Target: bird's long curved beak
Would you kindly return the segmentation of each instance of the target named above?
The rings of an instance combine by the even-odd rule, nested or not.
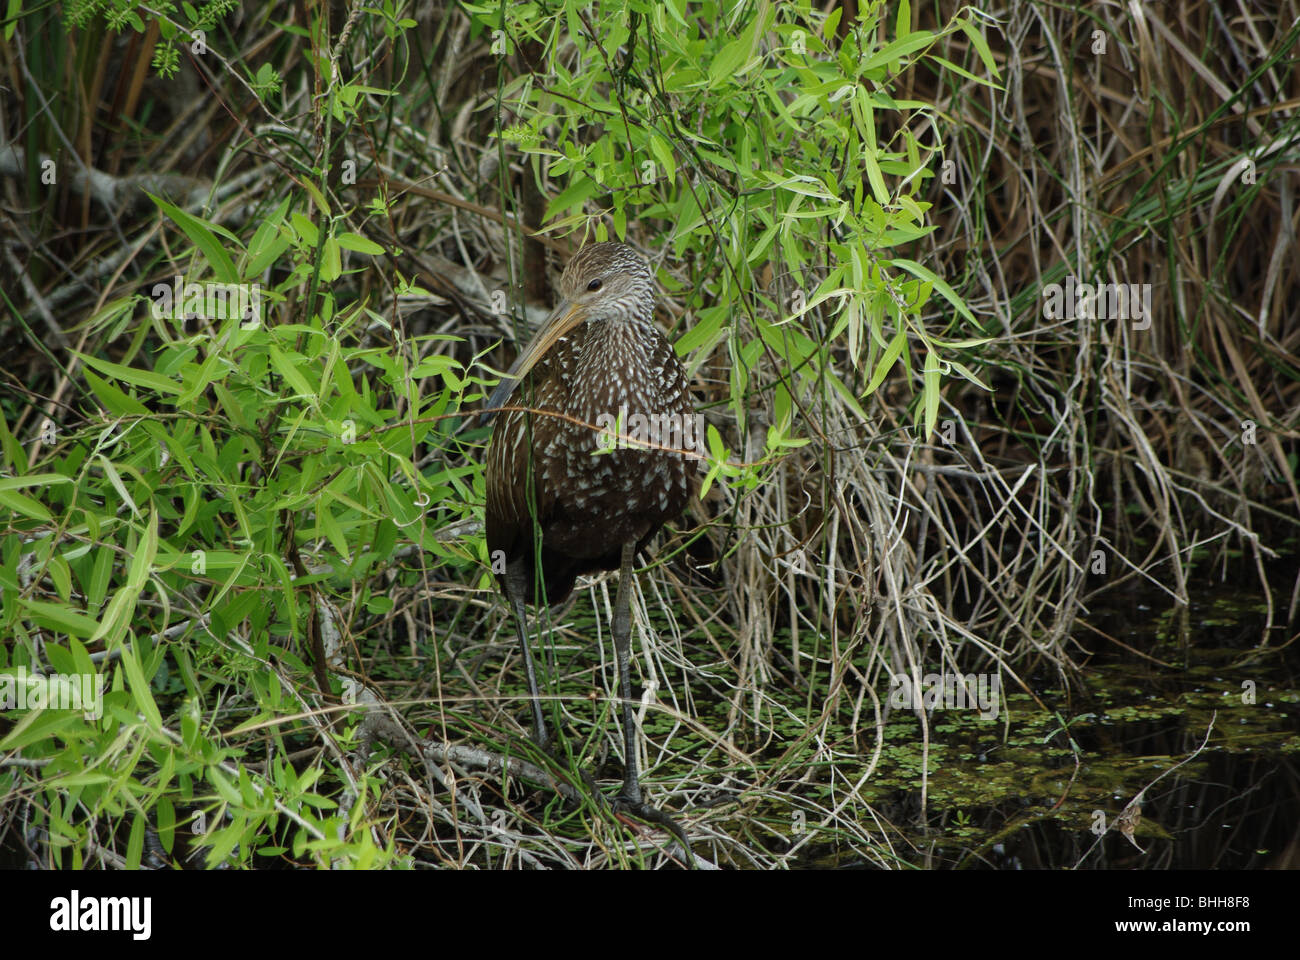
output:
[[[586,312],[578,305],[563,299],[517,358],[512,366],[493,391],[479,422],[480,426],[490,421],[497,409],[506,404],[519,381],[527,374],[540,358],[546,354],[557,341],[572,330],[585,319]]]

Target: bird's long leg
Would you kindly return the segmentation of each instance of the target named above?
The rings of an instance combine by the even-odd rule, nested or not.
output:
[[[534,727],[533,732],[534,742],[544,751],[549,750],[550,742],[542,710],[536,673],[528,639],[524,601],[526,593],[526,579],[529,575],[528,566],[523,558],[507,565],[505,577],[507,592],[514,611],[518,634],[531,700]]]
[[[625,778],[620,797],[632,804],[642,804],[642,797],[639,782],[634,718],[630,680],[631,584],[635,547],[635,543],[630,541],[623,545],[619,581],[616,594],[612,631],[619,674],[619,694],[621,702],[625,745]]]
[[[633,568],[636,545],[634,540],[623,544],[619,581],[616,594],[612,630],[619,675],[619,696],[621,701],[625,746],[625,775],[623,787],[614,802],[615,810],[625,810],[648,821],[657,823],[670,831],[682,846],[688,864],[693,865],[693,857],[685,833],[671,816],[644,802],[639,782],[637,762],[637,741],[633,710],[630,677],[630,661],[631,607]]]

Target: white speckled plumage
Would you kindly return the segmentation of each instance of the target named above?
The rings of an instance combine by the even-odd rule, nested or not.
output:
[[[508,560],[533,555],[528,490],[533,487],[536,518],[542,533],[542,565],[548,603],[558,603],[569,593],[578,574],[619,567],[621,546],[628,541],[643,547],[665,521],[678,517],[689,501],[694,464],[680,455],[632,447],[596,455],[599,417],[625,415],[624,424],[635,414],[688,418],[693,412],[685,373],[673,349],[653,324],[654,284],[649,265],[630,245],[600,242],[580,249],[564,270],[560,292],[583,319],[550,347],[512,389],[507,405],[527,406],[538,412],[505,411],[496,422],[486,459],[486,532],[489,551],[503,551]],[[591,427],[545,414],[547,410],[561,413]],[[528,601],[534,600],[531,576]],[[597,292],[588,288],[599,279]]]

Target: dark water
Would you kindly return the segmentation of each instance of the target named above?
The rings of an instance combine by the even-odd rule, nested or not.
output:
[[[1176,606],[1164,592],[1135,590],[1113,595],[1084,618],[1100,632],[1081,626],[1072,655],[1084,669],[1075,683],[1063,685],[1054,667],[1025,678],[1033,694],[1007,686],[1005,715],[986,720],[970,709],[931,712],[930,776],[924,813],[919,789],[920,719],[909,711],[895,712],[886,728],[887,760],[869,787],[873,807],[900,831],[893,846],[909,864],[933,868],[1034,869],[1300,868],[1300,644],[1288,644],[1300,626],[1286,624],[1293,571],[1274,580],[1285,585],[1285,595],[1275,597],[1274,627],[1266,631],[1266,604],[1256,585],[1201,585],[1188,609]],[[853,866],[827,851],[817,865]],[[1134,798],[1140,798],[1140,816],[1132,818]]]

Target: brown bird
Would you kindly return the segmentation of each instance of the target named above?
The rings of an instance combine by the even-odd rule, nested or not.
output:
[[[670,828],[690,855],[683,830],[668,816],[644,802],[639,782],[629,672],[633,561],[664,523],[681,515],[694,489],[694,463],[683,454],[629,444],[612,444],[597,428],[616,423],[615,433],[679,449],[691,444],[691,403],[686,375],[674,351],[653,324],[654,284],[650,264],[630,246],[618,243],[595,243],[583,247],[568,264],[560,281],[561,302],[525,348],[490,397],[485,418],[504,405],[523,409],[504,410],[494,429],[486,458],[486,540],[495,571],[513,608],[531,697],[535,742],[545,750],[550,746],[525,626],[525,603],[556,605],[568,597],[579,574],[620,569],[612,630],[618,667],[625,745],[625,780],[613,806]],[[627,424],[653,424],[647,435],[639,437]]]

